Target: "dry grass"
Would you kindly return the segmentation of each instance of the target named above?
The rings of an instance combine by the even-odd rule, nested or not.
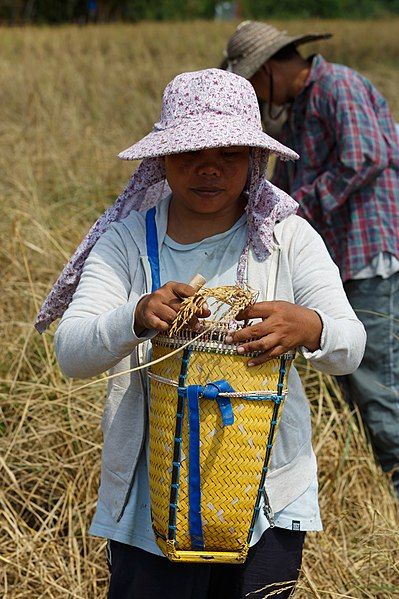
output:
[[[75,27],[0,30],[0,196],[2,200],[0,266],[2,289],[0,309],[0,385],[2,420],[2,518],[1,549],[3,564],[0,586],[1,596],[9,598],[71,598],[90,599],[105,597],[107,575],[101,541],[87,538],[87,528],[95,505],[101,441],[99,426],[105,389],[102,384],[75,391],[81,383],[63,378],[55,362],[50,333],[41,338],[32,329],[33,316],[56,274],[100,210],[110,203],[128,177],[133,165],[115,161],[115,154],[145,132],[157,117],[161,89],[175,73],[216,64],[232,24],[173,24],[112,25],[82,29]],[[312,404],[315,443],[320,467],[321,504],[326,533],[308,535],[302,579],[295,599],[335,597],[391,599],[399,594],[398,521],[395,503],[385,477],[375,465],[359,422],[342,403],[334,382],[306,370],[304,378]],[[397,58],[399,52],[398,19],[375,23],[331,22],[290,23],[285,27],[294,33],[303,30],[335,30],[335,40],[322,46],[326,56],[362,69],[387,95],[399,121],[399,92]]]

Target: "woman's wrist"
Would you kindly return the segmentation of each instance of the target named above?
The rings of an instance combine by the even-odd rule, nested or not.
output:
[[[306,310],[306,315],[304,319],[304,337],[302,345],[309,351],[313,352],[320,349],[321,336],[323,328],[323,323],[321,318],[317,311],[307,308],[303,307],[303,310]]]
[[[142,298],[141,298],[138,303],[137,303],[134,311],[133,320],[133,330],[135,335],[139,338],[141,337],[146,329],[146,327],[142,320],[141,315],[142,309],[141,311],[142,305],[142,303],[146,296]]]

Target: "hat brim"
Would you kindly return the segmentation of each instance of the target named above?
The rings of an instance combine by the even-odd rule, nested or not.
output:
[[[262,47],[256,48],[246,56],[242,57],[239,61],[235,62],[233,67],[232,72],[249,80],[261,67],[267,60],[271,59],[274,55],[285,47],[292,44],[298,46],[307,43],[330,39],[333,35],[329,33],[320,34],[316,33],[311,33],[295,36],[291,36],[283,35],[267,48]],[[219,68],[226,70],[228,67],[228,60],[224,59]]]
[[[260,129],[250,126],[241,119],[224,115],[214,115],[210,118],[202,119],[189,119],[185,122],[173,127],[162,130],[155,130],[139,141],[118,154],[119,158],[126,160],[134,160],[176,154],[184,152],[221,147],[242,146],[254,147],[266,149],[284,159],[295,159],[299,158],[298,154],[265,133]]]

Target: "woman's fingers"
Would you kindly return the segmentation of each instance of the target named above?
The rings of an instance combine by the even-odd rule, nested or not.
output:
[[[192,296],[196,294],[196,289],[190,285],[182,283],[176,282],[170,282],[165,285],[166,289],[168,286],[172,292],[176,297],[180,299],[184,299]]]
[[[278,345],[281,345],[281,340],[277,334],[270,334],[255,340],[238,345],[237,350],[237,354],[245,354],[255,352],[260,352],[264,353],[269,351]]]
[[[270,327],[268,332],[279,331],[282,340],[290,339],[290,347],[304,346],[310,351],[315,351],[320,348],[322,329],[323,331],[323,322],[321,317],[315,310],[288,302],[279,300],[270,302],[260,302],[249,307],[240,313],[239,318],[245,320],[249,318],[262,318]],[[234,342],[244,341],[243,334],[247,334],[248,330],[247,328],[232,335]]]
[[[198,309],[196,313],[196,316],[199,318],[206,318],[210,316],[211,315],[211,311],[210,311],[208,306],[206,302],[205,303],[201,305]]]
[[[250,358],[248,362],[248,366],[255,366],[263,363],[269,360],[280,356],[293,348],[289,347],[287,342],[282,338],[281,333],[277,331],[273,331],[273,327],[271,322],[264,321],[245,328],[241,330],[237,331],[226,337],[226,342],[237,344],[237,354],[261,353],[258,356]]]
[[[237,316],[237,320],[248,320],[256,318],[267,318],[273,314],[278,308],[278,304],[284,303],[286,302],[270,301],[264,302],[258,302],[249,306],[245,309],[240,312]]]
[[[168,330],[174,321],[184,299],[195,295],[196,289],[190,285],[173,281],[171,281],[162,286],[156,291],[140,300],[136,308],[135,315],[135,330],[140,331],[146,328],[162,331]],[[194,326],[198,322],[198,318],[204,318],[209,317],[211,313],[206,302],[202,302],[197,308],[194,320]]]
[[[161,304],[154,310],[149,311],[146,316],[146,324],[148,329],[167,330],[173,322],[176,316],[176,311],[169,306],[164,304]],[[162,322],[162,328],[160,329],[157,325]]]
[[[181,304],[180,300],[173,300],[168,303],[156,303],[152,309],[147,314],[147,328],[162,330],[166,330],[172,325],[176,317]],[[210,311],[207,307],[203,306],[197,310],[197,314],[190,320],[189,328],[194,328],[198,322],[198,318],[205,318],[210,315]],[[162,322],[162,329],[158,327],[158,322]],[[154,326],[156,322],[157,326]]]
[[[226,337],[226,343],[240,343],[245,342],[251,340],[255,340],[265,336],[272,332],[272,323],[266,321],[262,321],[230,333]]]
[[[288,351],[282,346],[278,345],[267,352],[266,352],[250,359],[247,364],[250,367],[256,366],[266,362],[272,359],[277,358],[282,355]]]

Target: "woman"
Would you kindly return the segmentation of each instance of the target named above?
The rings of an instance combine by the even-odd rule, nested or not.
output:
[[[239,354],[248,351],[262,352],[248,361],[248,368],[298,347],[318,370],[339,375],[355,370],[361,359],[365,341],[364,329],[349,306],[337,270],[318,234],[303,220],[295,216],[296,202],[266,181],[265,172],[270,151],[290,160],[298,156],[262,132],[258,105],[252,86],[241,77],[215,69],[181,74],[168,85],[164,93],[161,118],[149,135],[120,154],[123,159],[143,159],[127,187],[114,206],[97,222],[57,282],[38,317],[37,326],[41,330],[56,317],[63,314],[55,339],[58,359],[65,374],[75,377],[91,377],[108,370],[116,374],[145,361],[148,339],[169,328],[183,299],[195,293],[187,283],[197,271],[205,276],[208,286],[246,284],[259,292],[259,301],[239,316],[257,321],[229,335]],[[280,599],[288,597],[299,570],[305,531],[322,529],[318,510],[316,460],[312,449],[309,407],[294,367],[289,376],[289,395],[285,404],[268,479],[268,491],[275,518],[260,512],[247,562],[242,565],[173,564],[160,554],[151,527],[147,465],[147,394],[143,371],[123,374],[110,380],[103,420],[104,444],[99,502],[90,532],[109,539],[110,598],[240,598],[265,586]],[[148,242],[157,244],[158,264],[148,261]],[[289,590],[274,584],[290,580]],[[209,316],[206,308],[198,316]]]

